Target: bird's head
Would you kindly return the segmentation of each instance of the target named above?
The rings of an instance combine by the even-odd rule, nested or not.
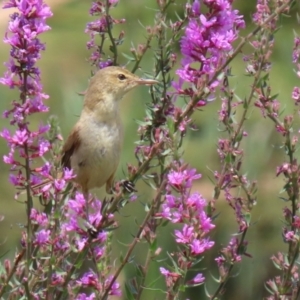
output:
[[[92,78],[91,80],[85,96],[85,105],[93,110],[93,107],[97,106],[98,103],[104,102],[117,102],[129,91],[135,87],[142,85],[152,85],[158,83],[158,81],[151,79],[144,79],[137,76],[133,74],[129,71],[123,68],[115,66],[111,66],[99,70]]]

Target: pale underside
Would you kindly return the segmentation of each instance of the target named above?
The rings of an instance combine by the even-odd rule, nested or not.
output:
[[[81,185],[84,192],[94,188],[101,187],[107,182],[106,190],[108,192],[111,190],[115,173],[117,169],[120,158],[121,151],[121,147],[123,140],[123,132],[119,117],[101,122],[95,120],[92,116],[88,115],[89,116],[82,115],[79,122],[75,126],[73,132],[73,137],[77,135],[80,142],[78,146],[72,146],[74,150],[70,156],[70,166],[76,175],[75,181]]]

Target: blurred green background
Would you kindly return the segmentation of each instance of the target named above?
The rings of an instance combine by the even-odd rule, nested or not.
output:
[[[255,224],[250,228],[247,237],[249,243],[248,252],[253,258],[244,257],[242,263],[233,272],[234,277],[230,279],[223,299],[239,300],[262,299],[266,294],[263,282],[277,274],[270,260],[270,256],[280,251],[287,251],[287,245],[282,242],[281,236],[283,203],[279,198],[279,193],[284,183],[282,179],[275,176],[276,169],[286,158],[281,147],[282,141],[269,120],[262,118],[260,112],[254,108],[245,129],[249,134],[243,143],[245,158],[243,167],[249,178],[258,180],[258,199],[251,218]],[[58,115],[63,135],[65,138],[81,112],[82,98],[77,93],[86,90],[91,68],[87,62],[89,54],[85,47],[88,37],[84,32],[86,23],[92,20],[88,13],[91,1],[73,0],[47,0],[54,14],[48,23],[53,29],[42,35],[41,39],[46,43],[46,49],[39,64],[42,72],[44,91],[51,96],[47,103],[50,107],[49,115]],[[220,166],[216,148],[218,138],[222,135],[218,128],[218,112],[221,101],[217,99],[201,111],[194,114],[193,119],[199,127],[198,131],[188,133],[183,146],[185,160],[198,170],[203,176],[193,188],[209,199],[214,188],[208,178],[211,174],[210,170],[219,170]],[[296,16],[300,4],[293,9],[291,18],[283,18],[279,21],[283,28],[277,33],[274,51],[272,56],[273,66],[271,78],[274,93],[280,93],[279,100],[286,113],[293,113],[293,107],[290,95],[294,86],[300,83],[294,72],[291,60],[293,41],[293,28],[300,34]],[[8,183],[9,167],[1,162],[0,184],[1,188],[0,205],[0,214],[6,218],[0,224],[0,232],[1,254],[8,251],[5,257],[13,258],[16,250],[19,246],[20,235],[25,219],[25,206],[14,200],[15,189]],[[132,42],[136,45],[145,41],[145,31],[139,23],[152,26],[157,4],[155,0],[123,0],[111,13],[116,18],[124,18],[128,21],[122,25],[116,25],[113,30],[116,34],[125,29],[125,41],[118,51],[128,54]],[[122,115],[125,126],[125,145],[116,179],[121,179],[127,162],[135,164],[134,153],[137,126],[135,119],[143,120],[145,103],[150,100],[147,89],[142,87],[128,94],[121,104]],[[216,228],[211,235],[216,244],[200,265],[208,281],[207,290],[213,292],[216,286],[211,276],[217,276],[215,258],[222,245],[226,245],[237,229],[233,212],[228,207],[222,196],[217,204],[217,209],[220,214],[216,221]],[[112,260],[123,252],[137,230],[135,219],[140,222],[145,214],[142,203],[151,200],[152,191],[141,185],[138,201],[129,204],[118,218],[121,225],[116,232]],[[252,81],[244,75],[245,65],[240,54],[232,65],[231,86],[235,88],[240,98],[246,97]],[[236,0],[234,5],[244,15],[248,28],[242,31],[243,36],[252,29],[251,16],[255,9],[255,1]],[[165,227],[159,234],[158,239],[163,250],[160,259],[166,258],[166,251],[174,251],[173,232],[172,227]],[[0,85],[0,111],[10,108],[10,101],[18,94]],[[153,264],[148,275],[147,284],[151,283],[159,277],[158,267],[162,265],[166,266],[166,262]],[[2,10],[0,14],[0,33],[4,36],[10,11]],[[135,259],[139,264],[144,262],[146,250],[145,245],[139,245],[135,252]],[[203,294],[203,287],[189,291],[181,298],[200,299]],[[164,294],[157,290],[144,292],[143,299],[164,299]],[[151,72],[154,66],[151,52],[141,64],[142,70]],[[185,1],[180,0],[170,9],[170,15],[174,16],[175,11],[182,16]],[[1,42],[0,47],[0,57],[3,62],[8,60],[9,47]],[[130,265],[122,274],[121,281],[134,277],[134,266]],[[7,144],[0,138],[0,157],[8,152]],[[10,127],[7,119],[0,119],[1,129]],[[46,120],[45,115],[38,115],[34,121]],[[126,64],[126,59],[120,55],[119,64]],[[164,284],[162,278],[156,288],[163,288]],[[252,49],[245,47],[242,52],[246,54]],[[104,195],[104,191],[95,191],[100,197]],[[0,64],[0,75],[6,68]]]

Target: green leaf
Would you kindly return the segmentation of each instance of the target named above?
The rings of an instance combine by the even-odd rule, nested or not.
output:
[[[150,244],[150,251],[154,253],[157,249],[157,240],[155,237],[154,241]]]
[[[172,152],[172,149],[169,148],[167,149],[161,153],[162,156],[166,156]]]
[[[251,218],[251,214],[247,212],[247,213],[244,214],[244,218],[248,227],[250,224]]]
[[[142,266],[138,264],[137,266],[136,264],[136,272],[137,276],[141,277],[139,278],[144,278],[145,277],[145,273]]]
[[[231,163],[232,159],[232,158],[231,154],[227,154],[224,160],[225,160],[226,163]]]
[[[132,56],[130,56],[124,53],[122,53],[123,56],[130,61],[136,61],[136,58]]]
[[[186,290],[185,285],[181,285],[183,284],[180,285],[178,290],[181,292],[185,292],[185,288]]]
[[[126,283],[125,286],[126,299],[130,300],[134,300],[135,299],[134,294],[135,296],[136,292],[135,290],[135,294],[133,288],[130,284],[130,287],[129,284]]]
[[[8,248],[8,250],[4,252],[4,253],[0,255],[0,258],[3,258],[10,250]]]

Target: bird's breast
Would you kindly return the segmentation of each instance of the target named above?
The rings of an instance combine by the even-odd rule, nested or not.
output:
[[[121,147],[123,139],[123,129],[119,120],[110,122],[97,122],[92,119],[82,123],[80,130],[81,145],[71,158],[71,164],[74,171],[78,178],[78,182],[82,181],[86,181],[89,188],[99,187],[103,185],[116,170],[119,162],[121,151]]]
[[[115,123],[110,123],[104,122],[94,123],[90,122],[92,123],[86,128],[82,129],[82,147],[81,151],[87,154],[86,159],[91,163],[95,163],[107,160],[112,161],[110,160],[118,159],[120,154],[123,137],[121,124]]]

